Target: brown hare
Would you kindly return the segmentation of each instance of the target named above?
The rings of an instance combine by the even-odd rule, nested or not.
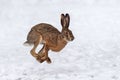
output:
[[[33,44],[34,46],[30,52],[32,55],[34,57],[41,63],[45,61],[48,61],[46,62],[51,63],[51,60],[48,56],[48,52],[49,50],[56,51],[56,52],[62,50],[68,42],[74,40],[74,37],[71,30],[67,29],[69,28],[70,18],[69,14],[61,14],[61,20],[62,30],[61,32],[56,29],[56,28],[49,24],[45,23],[41,23],[32,27],[29,33],[28,32],[27,41],[26,40],[25,44],[29,44],[29,45]],[[36,53],[36,49],[39,44],[43,44],[43,48],[38,52],[38,54]]]

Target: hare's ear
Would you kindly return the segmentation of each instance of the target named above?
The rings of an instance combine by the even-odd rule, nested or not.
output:
[[[65,15],[66,27],[67,28],[68,28],[70,23],[70,17],[68,13]]]
[[[66,25],[65,15],[63,14],[61,14],[61,24],[64,29]]]

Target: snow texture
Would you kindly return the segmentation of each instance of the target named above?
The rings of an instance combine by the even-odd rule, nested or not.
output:
[[[0,50],[0,80],[120,80],[120,1],[118,0],[0,0]],[[71,18],[70,28],[72,31],[75,37],[74,41],[69,43],[63,50],[57,53],[55,52],[50,51],[49,54],[52,60],[52,64],[48,64],[45,62],[41,64],[34,59],[29,52],[32,47],[27,47],[22,45],[26,41],[26,37],[31,27],[39,23],[45,22],[54,25],[57,29],[61,30],[60,19],[60,14],[62,13],[69,13]],[[38,49],[39,50],[42,46],[40,45]]]

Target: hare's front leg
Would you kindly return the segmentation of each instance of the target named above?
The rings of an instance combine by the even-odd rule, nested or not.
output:
[[[48,54],[49,48],[44,44],[43,48],[38,52],[38,54],[41,58],[41,59],[43,63],[46,59],[47,63],[51,63],[51,60],[48,56]]]

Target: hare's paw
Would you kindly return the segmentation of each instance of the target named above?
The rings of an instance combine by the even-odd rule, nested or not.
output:
[[[43,57],[40,59],[44,62],[45,60],[49,65],[51,63],[51,59],[48,57]]]
[[[44,62],[39,55],[38,55],[36,59],[37,61],[41,63]]]
[[[48,57],[46,60],[46,61],[49,65],[51,63],[51,59]]]

